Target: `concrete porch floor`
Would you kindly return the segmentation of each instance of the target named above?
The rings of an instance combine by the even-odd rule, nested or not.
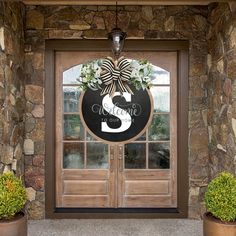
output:
[[[115,219],[107,220],[109,219],[89,220],[81,219],[83,220],[41,220],[29,221],[28,236],[202,236],[202,221],[198,220],[180,219]]]

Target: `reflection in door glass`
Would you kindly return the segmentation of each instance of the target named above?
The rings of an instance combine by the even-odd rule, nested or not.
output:
[[[168,86],[159,86],[161,87],[154,86],[156,87],[151,87],[150,90],[153,97],[154,103],[154,112],[170,112],[170,87]]]
[[[140,137],[135,140],[136,141],[145,141],[146,139],[146,132],[144,132]]]
[[[90,135],[87,131],[86,136],[86,140],[89,141],[95,141],[96,140],[94,136]]]
[[[82,143],[64,143],[64,147],[63,154],[64,152],[63,164],[63,168],[68,169],[79,169],[84,168],[84,144]]]
[[[163,115],[154,115],[153,118],[151,125],[149,128],[149,140],[152,141],[169,140],[170,138],[170,130],[169,115],[165,114]]]
[[[125,147],[125,157],[124,155],[125,161],[125,168],[128,169],[145,169],[146,167],[146,147],[145,143],[132,143],[130,144],[126,144]]]
[[[79,110],[79,97],[81,92],[78,87],[66,86],[63,87],[64,101],[64,112],[78,112]]]
[[[152,84],[157,85],[170,84],[170,73],[167,71],[161,68],[154,65],[153,65],[152,69],[153,71],[153,75]]]
[[[149,143],[149,169],[169,169],[170,167],[170,147],[169,143]]]
[[[67,140],[83,140],[84,138],[84,129],[81,123],[79,115],[64,115],[64,139]]]
[[[63,84],[77,84],[79,83],[77,79],[79,78],[81,72],[81,68],[83,64],[81,64],[76,66],[75,66],[63,72]]]
[[[107,169],[108,167],[108,145],[100,143],[87,143],[87,169]]]

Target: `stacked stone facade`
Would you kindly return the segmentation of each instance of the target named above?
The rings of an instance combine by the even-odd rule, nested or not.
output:
[[[236,21],[235,4],[220,3],[207,6],[118,6],[118,26],[128,33],[128,39],[154,39],[189,40],[189,139],[187,144],[189,148],[189,218],[199,218],[204,211],[203,196],[209,181],[221,170],[227,170],[235,174],[235,163],[236,147],[235,143],[236,127],[236,84],[235,80],[236,56]],[[1,7],[10,9],[14,14],[5,11],[0,17],[0,43],[1,47],[0,58],[0,101],[3,108],[0,112],[1,158],[0,171],[14,167],[15,160],[17,160],[17,172],[22,173],[22,149],[24,149],[24,155],[25,182],[30,199],[27,207],[30,219],[44,219],[45,198],[44,194],[45,186],[44,168],[45,154],[45,131],[44,104],[45,70],[44,64],[45,56],[45,39],[106,39],[109,31],[115,27],[115,6],[26,6],[24,15],[24,7],[18,3],[5,4],[1,3]],[[16,15],[16,25],[5,22],[1,18],[8,18],[9,14]],[[12,44],[8,40],[1,41],[2,37],[10,32]],[[25,29],[25,41],[24,43],[23,28]],[[2,49],[2,42],[6,45]],[[5,158],[9,152],[9,159]],[[25,22],[24,27],[21,22]]]
[[[209,69],[208,84],[209,109],[208,116],[209,146],[209,175],[211,179],[219,172],[225,170],[230,172],[236,175],[236,92],[236,3],[232,3],[230,4],[221,4],[212,10],[209,15],[210,28],[207,36],[208,44],[208,71]]]
[[[24,30],[23,21],[25,13],[23,4],[3,2],[1,0],[0,5],[0,173],[12,170],[18,175],[23,175],[24,171],[23,165],[24,163],[23,145],[24,139],[24,116],[25,110],[24,87]]]
[[[209,25],[207,20],[208,14],[208,7],[204,7],[170,6],[166,7],[162,6],[120,6],[118,9],[118,26],[128,33],[128,38],[137,39],[182,39],[189,40],[190,45],[189,52],[190,63],[189,80],[189,169],[190,186],[189,216],[194,218],[199,217],[201,210],[202,194],[209,180],[208,163],[209,154],[208,147],[208,133],[207,114],[208,110],[207,83],[208,79],[207,56],[207,36]],[[44,205],[44,165],[44,116],[43,112],[44,108],[43,93],[45,78],[44,70],[45,40],[50,39],[106,39],[109,31],[115,27],[115,6],[30,6],[26,8],[26,75],[26,97],[27,101],[26,126],[26,135],[28,147],[32,152],[25,156],[25,170],[26,183],[28,187],[32,187],[36,192],[36,198],[30,202],[29,215],[33,218],[42,218]],[[34,113],[35,109],[41,110],[40,117],[35,117]]]

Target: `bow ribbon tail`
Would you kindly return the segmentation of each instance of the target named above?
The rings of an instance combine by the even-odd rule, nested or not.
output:
[[[101,96],[107,94],[108,94],[112,97],[114,94],[116,90],[116,86],[115,83],[111,83],[111,84],[105,86],[102,90],[100,94]]]
[[[121,93],[122,94],[126,92],[127,92],[133,95],[133,93],[128,84],[126,83],[128,82],[124,82],[120,80],[118,80],[117,83],[118,88]]]
[[[101,76],[100,77],[104,85],[104,87],[101,92],[100,94],[101,96],[106,94],[109,93],[109,94],[114,93],[115,88],[116,89],[115,85],[111,76],[111,73],[109,71],[105,71],[105,69],[101,74]]]
[[[126,88],[127,92],[133,95],[134,95],[133,91],[132,91],[127,83],[124,83],[124,85]]]

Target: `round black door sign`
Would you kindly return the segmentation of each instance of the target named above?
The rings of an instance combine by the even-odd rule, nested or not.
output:
[[[153,104],[151,95],[149,91],[145,90],[136,90],[132,88],[134,94],[126,93],[115,92],[114,96],[112,97],[108,94],[101,96],[99,91],[93,91],[89,89],[83,94],[81,100],[80,105],[81,117],[83,122],[85,126],[91,134],[105,142],[120,142],[124,143],[136,138],[144,132],[149,122],[150,122],[153,111]]]

